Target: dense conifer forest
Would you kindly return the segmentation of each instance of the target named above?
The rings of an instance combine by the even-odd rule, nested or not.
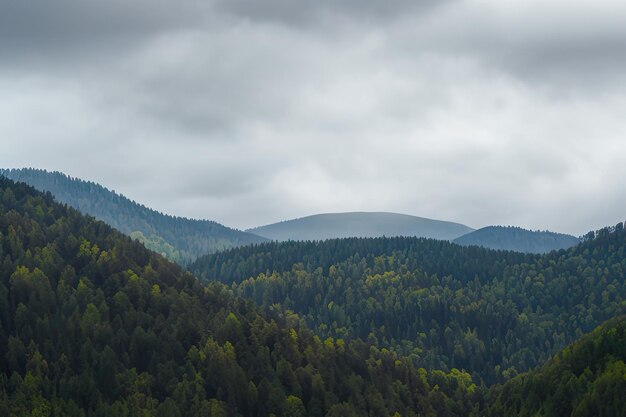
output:
[[[560,352],[544,366],[532,372],[514,378],[503,385],[493,387],[489,393],[489,416],[550,417],[614,417],[626,415],[624,400],[626,389],[626,317],[622,316],[608,321],[593,332]]]
[[[0,0],[0,417],[626,417],[626,0],[531,1],[517,0],[321,0]]]
[[[470,400],[479,393],[468,374],[455,369],[448,373],[415,368],[407,359],[365,341],[321,338],[290,318],[257,309],[251,302],[234,297],[227,287],[218,283],[204,285],[187,272],[101,222],[88,218],[23,184],[0,179],[0,415],[7,416],[281,416],[442,416],[475,416],[477,405]]]
[[[0,178],[0,415],[21,417],[190,416],[391,416],[614,416],[623,414],[626,318],[613,318],[591,334],[582,335],[602,321],[624,311],[625,230],[622,224],[587,235],[584,243],[569,250],[542,256],[467,247],[426,239],[361,239],[258,245],[203,258],[193,266],[205,275],[219,277],[225,282],[205,282],[100,221],[87,217],[24,184]],[[580,340],[558,352],[575,338]],[[528,373],[517,373],[540,364]]]
[[[250,299],[267,308],[296,316],[323,337],[360,338],[396,351],[411,359],[416,366],[448,370],[454,367],[468,370],[476,380],[489,384],[505,380],[544,362],[560,349],[609,318],[626,312],[626,286],[624,279],[626,268],[626,233],[621,223],[586,237],[587,241],[575,247],[541,256],[473,247],[464,247],[444,241],[412,238],[349,239],[318,242],[269,243],[236,249],[200,258],[189,269],[206,280],[220,280],[230,286],[235,294]]]
[[[226,227],[213,221],[190,219],[163,214],[135,202],[96,183],[73,178],[59,172],[50,172],[39,169],[23,168],[25,169],[0,169],[0,174],[12,180],[24,182],[41,191],[50,191],[58,201],[105,222],[122,232],[141,242],[150,249],[180,264],[185,264],[202,255],[231,247],[266,241],[267,239],[248,233]]]

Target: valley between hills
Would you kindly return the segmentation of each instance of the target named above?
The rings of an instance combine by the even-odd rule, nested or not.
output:
[[[166,215],[134,202],[97,184],[40,169],[0,170],[0,416],[278,416],[622,416],[626,411],[620,397],[626,392],[626,231],[622,222],[576,237],[552,232],[493,226],[476,230],[460,224],[391,213],[344,213],[317,215],[241,231],[206,220],[194,220]]]

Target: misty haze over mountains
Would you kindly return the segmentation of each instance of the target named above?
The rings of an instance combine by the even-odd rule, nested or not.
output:
[[[354,237],[421,237],[452,241],[457,244],[482,246],[491,249],[510,250],[531,253],[545,253],[553,250],[566,249],[579,243],[580,239],[570,235],[544,231],[531,231],[516,227],[490,226],[476,230],[462,224],[394,213],[374,212],[354,212],[350,213],[333,213],[314,215],[250,229],[246,231],[276,241],[296,241],[319,240]]]
[[[382,212],[350,212],[348,213],[334,213],[320,214],[249,229],[247,231],[276,241],[297,240],[320,240],[336,238],[355,237],[410,236],[450,240],[475,230],[467,226],[457,223],[430,219],[402,214]]]
[[[571,247],[580,241],[573,236],[549,232],[530,231],[518,228],[504,227],[489,227],[477,230],[455,222],[436,220],[403,214],[380,212],[357,212],[320,214],[239,231],[209,220],[196,220],[166,215],[134,202],[98,184],[67,176],[61,173],[35,169],[1,169],[0,174],[11,179],[24,182],[42,191],[50,191],[57,200],[104,221],[121,231],[142,242],[147,247],[175,261],[184,265],[205,254],[230,248],[272,240],[280,241],[295,240],[321,240],[354,237],[392,237],[396,236],[421,237],[453,241],[465,245],[476,245],[494,249],[512,250],[533,253],[541,253]]]
[[[48,191],[59,201],[107,223],[122,232],[140,241],[147,247],[178,263],[185,264],[205,254],[232,247],[266,241],[266,239],[252,234],[229,228],[213,221],[190,219],[163,214],[137,203],[98,184],[71,177],[61,173],[35,169],[15,169],[9,170],[1,169],[0,174],[10,179],[26,183],[41,191]]]
[[[580,239],[570,235],[545,231],[530,231],[518,227],[488,226],[461,236],[453,240],[454,243],[467,246],[474,245],[492,249],[501,249],[533,253],[545,253],[553,250],[566,249],[571,247],[579,243]]]

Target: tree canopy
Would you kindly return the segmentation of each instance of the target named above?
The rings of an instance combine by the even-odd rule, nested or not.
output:
[[[581,245],[542,256],[470,247],[426,239],[348,239],[323,242],[271,243],[227,251],[197,260],[190,268],[208,279],[204,282],[136,241],[26,185],[0,177],[0,415],[23,417],[188,416],[329,416],[609,416],[624,415],[626,332],[624,281],[626,234],[623,223],[588,234]],[[584,335],[606,319],[610,320],[588,336]]]
[[[144,244],[148,248],[180,264],[186,264],[200,256],[232,247],[266,241],[267,239],[248,233],[226,227],[214,221],[190,219],[163,214],[131,200],[96,183],[73,178],[59,172],[50,172],[39,169],[24,168],[20,169],[0,170],[0,174],[12,180],[26,183],[41,191],[52,193],[55,199],[76,209],[83,213],[101,220]]]
[[[0,178],[0,416],[157,416],[349,416],[469,416],[476,412],[472,397],[479,394],[469,375],[461,370],[429,371],[417,368],[403,356],[363,340],[319,337],[297,321],[270,311],[261,311],[251,302],[238,298],[222,283],[203,284],[192,275],[106,225],[55,202],[50,194],[41,194],[29,186]]]
[[[369,340],[409,357],[419,367],[449,370],[454,367],[468,370],[475,379],[489,384],[501,381],[541,364],[557,351],[611,317],[626,312],[626,285],[624,279],[626,268],[626,233],[621,222],[617,227],[603,229],[576,247],[543,255],[535,255],[460,246],[446,241],[412,238],[343,239],[320,242],[269,243],[235,249],[199,258],[189,269],[206,280],[217,280],[229,285],[235,294],[250,299],[267,308],[296,315],[321,336]]]

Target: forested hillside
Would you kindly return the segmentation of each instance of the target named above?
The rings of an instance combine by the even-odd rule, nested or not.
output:
[[[250,302],[233,297],[229,289],[218,282],[203,286],[196,278],[103,223],[56,203],[50,194],[43,195],[27,185],[0,178],[0,416],[60,416],[71,417],[146,416],[169,417],[204,416],[289,416],[468,416],[477,415],[480,393],[468,374],[455,369],[448,373],[414,368],[410,361],[376,345],[356,339],[319,338],[291,317],[261,312]]]
[[[502,386],[494,386],[489,393],[489,416],[550,417],[614,417],[626,415],[624,400],[626,389],[626,317],[619,317],[605,323],[593,332],[563,350],[545,365],[538,369],[514,378]]]
[[[317,240],[323,240],[335,238],[360,237],[390,237],[401,236],[424,237],[447,240],[453,239],[474,230],[469,227],[458,223],[436,220],[403,214],[383,212],[347,212],[345,213],[331,213],[319,214],[258,227],[247,230],[250,232],[274,240],[281,241],[294,240],[298,241]]]
[[[481,246],[492,249],[509,250],[531,253],[546,253],[554,250],[567,249],[581,242],[574,236],[546,231],[531,231],[517,227],[489,226],[469,233],[457,238],[453,242],[462,245],[474,245]]]
[[[625,390],[626,318],[613,319],[561,352],[541,367],[516,377],[517,372],[540,363],[591,326],[626,310],[624,283],[626,233],[622,224],[586,235],[585,242],[569,250],[541,256],[468,247],[427,239],[354,239],[280,244],[272,243],[230,251],[201,259],[220,271],[232,288],[217,282],[203,284],[187,272],[101,222],[88,218],[23,184],[0,178],[0,416],[114,416],[377,416],[618,416],[625,412],[621,397]],[[478,381],[461,368],[486,381],[509,380],[488,390],[475,385]],[[234,280],[241,273],[258,273],[254,279]],[[261,309],[236,294],[260,301],[265,307]],[[307,329],[307,323],[313,324],[318,334]]]
[[[226,227],[216,222],[205,220],[196,220],[166,215],[139,204],[98,184],[70,177],[58,172],[49,172],[38,169],[14,169],[8,170],[0,169],[0,174],[12,180],[24,182],[41,191],[50,191],[58,201],[67,204],[86,214],[93,216],[141,242],[147,247],[180,264],[185,264],[202,255],[231,247],[266,241],[267,239],[248,233]]]
[[[544,256],[461,246],[444,241],[410,238],[333,240],[322,242],[303,242],[271,243],[231,250],[198,259],[189,269],[208,280],[219,280],[231,286],[235,294],[246,297],[268,308],[295,313],[320,335],[349,339],[360,338],[380,344],[409,357],[416,365],[438,369],[460,368],[470,371],[475,379],[491,383],[504,380],[540,364],[566,345],[611,317],[626,312],[626,285],[624,278],[626,267],[626,232],[621,224],[587,236],[587,241],[566,251],[553,252]]]

